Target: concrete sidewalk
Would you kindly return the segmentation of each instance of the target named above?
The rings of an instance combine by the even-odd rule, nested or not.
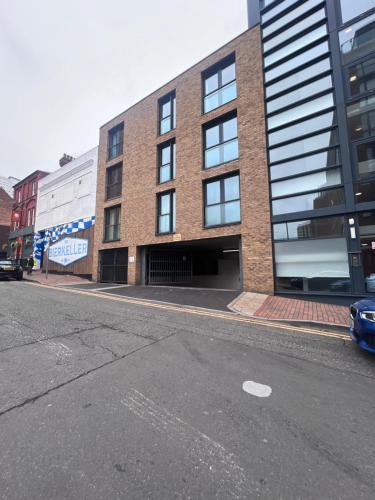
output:
[[[227,306],[234,312],[255,318],[273,320],[311,322],[337,326],[343,326],[347,327],[349,324],[349,314],[348,307],[344,306],[330,304],[277,296],[271,296],[248,292],[244,292],[237,298]]]
[[[45,285],[54,286],[61,286],[68,285],[81,284],[92,283],[88,280],[77,276],[66,274],[61,274],[49,273],[46,279],[46,275],[39,270],[36,270],[30,275],[24,272],[24,280],[33,282]]]

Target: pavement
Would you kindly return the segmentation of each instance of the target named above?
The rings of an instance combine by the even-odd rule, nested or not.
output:
[[[315,323],[322,325],[340,326],[349,327],[349,321],[348,306],[331,303],[269,295],[231,290],[200,289],[188,287],[150,286],[136,286],[109,284],[92,282],[77,276],[56,274],[50,273],[47,280],[44,273],[37,271],[30,276],[25,275],[26,280],[51,286],[72,287],[84,290],[99,290],[106,293],[143,299],[218,310],[229,311],[250,317],[262,319],[294,322]]]
[[[375,358],[350,342],[346,330],[336,333],[257,320],[228,312],[165,304],[94,291],[43,286],[26,282],[0,282],[0,500],[7,500],[218,499],[253,499],[372,500],[375,496],[375,465],[374,402]]]

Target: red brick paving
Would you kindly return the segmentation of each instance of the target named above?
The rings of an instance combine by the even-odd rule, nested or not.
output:
[[[328,323],[337,325],[348,326],[349,322],[349,318],[348,307],[302,300],[273,296],[268,296],[260,307],[255,311],[254,316],[261,318],[277,320],[288,320],[311,321],[323,323]]]
[[[66,285],[79,284],[90,283],[90,281],[86,279],[77,276],[65,274],[61,274],[49,273],[47,279],[45,273],[41,273],[38,269],[37,271],[33,271],[32,275],[28,275],[24,272],[24,280],[30,281],[41,284],[52,286]]]

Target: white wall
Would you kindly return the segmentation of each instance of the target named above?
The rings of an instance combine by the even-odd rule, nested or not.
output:
[[[39,181],[38,195],[35,226],[35,232],[56,226],[82,218],[95,216],[96,189],[97,177],[98,147],[96,147],[50,174]]]

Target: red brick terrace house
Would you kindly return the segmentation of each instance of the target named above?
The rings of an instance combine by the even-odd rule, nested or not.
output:
[[[19,180],[11,177],[0,177],[0,258],[6,257],[7,253],[9,232],[10,230],[10,224],[13,201],[13,185]]]
[[[14,187],[14,193],[13,206],[11,214],[11,231],[9,235],[8,256],[15,258],[27,258],[33,253],[33,244],[34,228],[38,188],[38,183],[40,179],[48,175],[48,172],[37,170],[25,178],[17,183]]]

